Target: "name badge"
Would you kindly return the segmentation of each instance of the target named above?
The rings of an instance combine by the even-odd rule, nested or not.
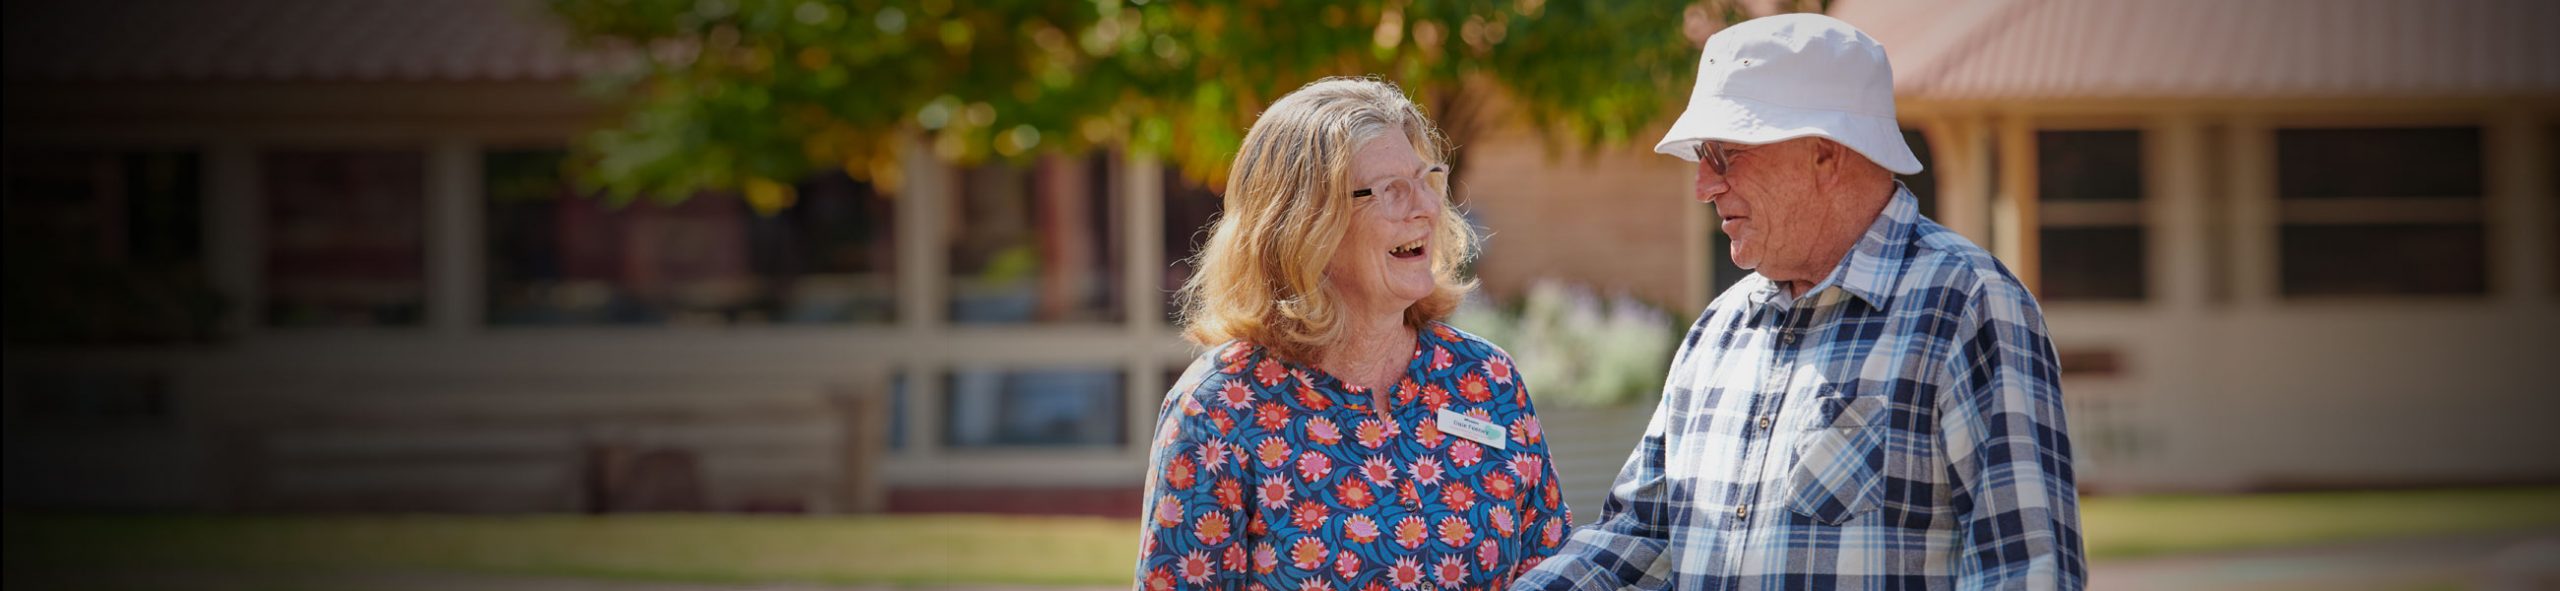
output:
[[[1446,408],[1437,410],[1437,423],[1440,431],[1486,445],[1498,450],[1506,449],[1508,439],[1504,429],[1492,422],[1456,412]]]

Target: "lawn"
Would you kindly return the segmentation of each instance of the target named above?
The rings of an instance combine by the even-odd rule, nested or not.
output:
[[[824,517],[706,515],[453,517],[449,516],[192,517],[16,515],[5,520],[6,562],[10,568],[64,571],[170,569],[259,572],[414,571],[698,582],[783,582],[915,585],[997,584],[1121,586],[1127,582],[1138,532],[1131,520],[955,516]],[[2083,509],[2088,547],[2094,560],[2400,537],[2560,527],[2560,488],[2220,496],[2109,497],[2087,499]]]

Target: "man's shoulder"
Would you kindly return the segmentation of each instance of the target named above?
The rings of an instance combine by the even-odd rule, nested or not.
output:
[[[1990,299],[2012,304],[2035,305],[2033,298],[2019,278],[1995,255],[1958,233],[1924,220],[1913,232],[1909,246],[1910,262],[1897,290],[1904,296],[1919,295],[1926,301],[1939,301],[1946,304],[1975,305]]]

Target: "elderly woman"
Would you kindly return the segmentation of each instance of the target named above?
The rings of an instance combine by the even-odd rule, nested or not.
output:
[[[1497,589],[1559,548],[1570,522],[1527,391],[1506,352],[1440,322],[1473,286],[1458,271],[1472,253],[1474,235],[1446,198],[1449,173],[1439,134],[1397,87],[1377,80],[1335,78],[1313,83],[1275,102],[1249,131],[1230,174],[1223,215],[1199,256],[1200,270],[1185,288],[1186,337],[1208,349],[1170,392],[1161,412],[1147,481],[1146,519],[1137,578],[1144,589],[1195,588],[1344,591]]]

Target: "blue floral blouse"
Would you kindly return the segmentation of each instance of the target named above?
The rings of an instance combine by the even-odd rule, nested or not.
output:
[[[1231,343],[1203,355],[1168,396],[1160,414],[1148,478],[1138,582],[1147,591],[1214,588],[1274,591],[1387,591],[1496,590],[1559,548],[1571,524],[1532,403],[1507,353],[1478,338],[1436,322],[1420,333],[1412,359],[1384,418],[1374,409],[1370,390],[1347,384],[1313,367],[1278,359],[1250,343]],[[1508,435],[1503,450],[1441,429],[1437,412],[1443,408],[1490,423]]]

